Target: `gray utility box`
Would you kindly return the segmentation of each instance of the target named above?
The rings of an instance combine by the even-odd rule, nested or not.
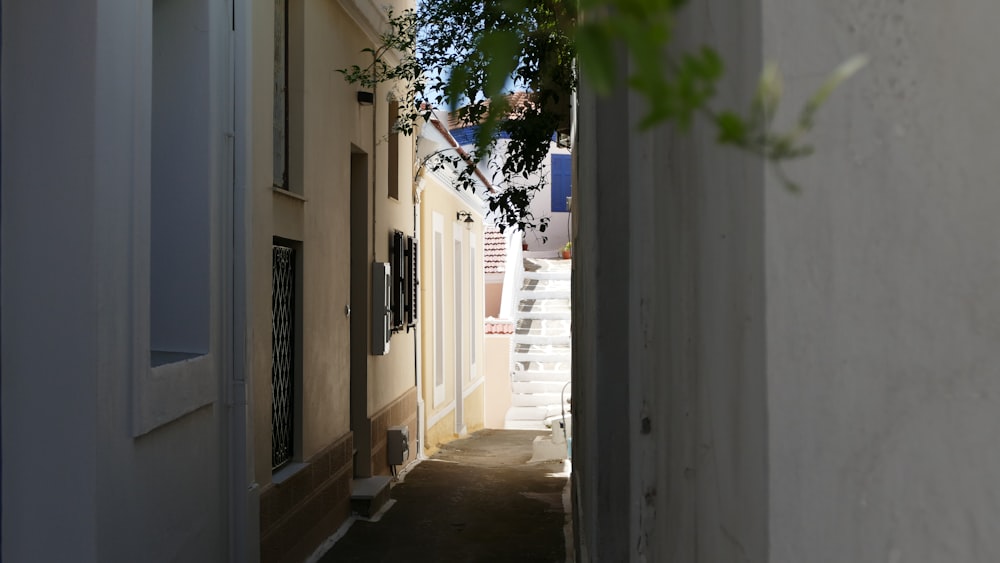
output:
[[[409,456],[408,426],[394,426],[387,429],[387,459],[389,465],[403,465]]]

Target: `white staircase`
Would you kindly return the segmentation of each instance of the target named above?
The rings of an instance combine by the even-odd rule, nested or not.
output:
[[[552,427],[552,422],[562,418],[562,413],[569,414],[571,350],[571,299],[570,294],[571,260],[554,258],[524,257],[523,277],[516,295],[515,331],[512,337],[511,366],[511,406],[506,414],[505,427],[509,429],[525,429],[544,430]]]

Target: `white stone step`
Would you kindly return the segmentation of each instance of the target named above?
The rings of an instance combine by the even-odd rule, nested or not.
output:
[[[520,290],[525,292],[540,291],[569,291],[571,288],[571,276],[564,278],[527,279],[522,282]]]
[[[525,275],[539,273],[560,273],[571,277],[572,269],[572,261],[559,258],[539,258],[529,257],[523,259],[524,271]]]
[[[516,407],[519,406],[547,406],[552,405],[558,408],[561,397],[559,392],[554,393],[514,393],[511,397],[511,405]],[[568,394],[563,398],[568,399]]]
[[[522,285],[516,292],[517,308],[514,333],[511,338],[512,345],[511,404],[505,419],[505,428],[550,429],[553,420],[562,418],[563,413],[569,413],[571,390],[567,384],[571,378],[571,315],[572,311],[571,284],[571,261],[538,254],[525,255]]]
[[[518,291],[516,297],[518,301],[533,299],[571,299],[571,292],[567,290],[568,291]]]
[[[524,318],[539,319],[569,319],[571,314],[567,311],[563,312],[555,311],[537,311],[535,312],[529,312],[521,313],[520,316]]]
[[[545,426],[543,421],[535,420],[514,420],[506,419],[504,425],[505,429],[520,430],[546,430],[549,429]]]
[[[545,362],[551,362],[559,365],[553,365],[551,369],[558,369],[562,367],[562,365],[568,363],[571,359],[569,354],[556,355],[541,353],[517,353],[513,355],[513,361],[518,362],[536,363]]]
[[[517,315],[519,319],[569,319],[572,311],[570,299],[524,299],[518,302]],[[538,314],[549,314],[558,312],[561,316],[535,316]]]
[[[511,375],[512,382],[548,382],[557,383],[561,385],[571,380],[571,373],[567,370],[554,370],[550,371],[534,370],[527,371],[521,370],[514,370]]]
[[[516,334],[512,336],[512,342],[516,344],[556,345],[560,345],[569,346],[571,342],[571,336],[563,334],[543,335],[518,335]]]
[[[516,354],[546,354],[554,356],[559,355],[569,355],[571,352],[571,347],[567,344],[560,345],[538,344],[513,344],[513,352]]]
[[[548,381],[542,380],[540,381],[512,381],[511,388],[514,393],[531,394],[536,394],[541,393],[558,395],[562,394],[566,397],[570,397],[570,386],[567,386],[568,381]],[[565,386],[565,394],[563,392]]]
[[[560,415],[563,410],[558,403],[554,405],[536,406],[513,406],[507,411],[506,421],[518,420],[523,421],[536,421],[544,425],[544,422],[547,418]]]
[[[562,361],[535,361],[515,362],[513,368],[514,372],[525,371],[570,372],[571,368],[571,360],[567,359]]]
[[[532,445],[532,456],[528,462],[535,462],[561,460],[568,457],[568,449],[565,442],[559,443],[549,436],[536,436]]]
[[[567,274],[557,271],[540,271],[538,272],[524,272],[523,277],[525,279],[547,280],[560,279],[567,279]]]
[[[571,321],[560,319],[553,320],[539,319],[522,319],[515,322],[514,334],[519,335],[545,335],[560,334],[571,335]]]
[[[519,298],[523,299],[530,298],[552,298],[567,299],[571,298],[571,283],[569,278],[564,279],[526,279],[523,284],[518,293]]]

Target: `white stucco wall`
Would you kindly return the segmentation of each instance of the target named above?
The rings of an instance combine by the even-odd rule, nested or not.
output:
[[[551,154],[569,155],[569,150],[560,147],[552,141],[549,155],[544,160],[543,169],[536,173],[531,174],[527,182],[532,183],[537,182],[540,174],[545,176],[545,184],[542,190],[536,193],[529,207],[530,211],[536,219],[547,217],[549,221],[545,233],[531,231],[527,232],[523,237],[528,243],[530,251],[559,251],[570,239],[568,228],[570,214],[566,212],[552,212],[552,200]],[[509,142],[501,139],[502,146]]]
[[[694,47],[709,41],[727,60],[727,77],[719,88],[721,105],[747,103],[763,60],[775,59],[784,71],[790,106],[801,102],[839,62],[860,51],[872,56],[872,65],[834,94],[818,119],[817,154],[787,167],[804,192],[792,195],[761,162],[717,146],[710,128],[699,126],[683,137],[664,127],[641,137],[626,126],[642,109],[635,97],[615,108],[583,89],[579,113],[576,269],[574,276],[574,461],[578,552],[586,560],[770,561],[776,563],[866,561],[991,561],[1000,558],[1000,540],[992,531],[1000,516],[994,477],[1000,472],[1000,456],[991,438],[1000,420],[995,366],[1000,363],[997,241],[1000,235],[992,142],[998,123],[988,94],[1000,86],[1000,68],[973,54],[989,52],[990,24],[1000,19],[1000,5],[984,2],[948,6],[925,2],[803,2],[772,0],[741,5],[705,0],[685,9],[678,41]],[[621,202],[606,191],[616,171]]]
[[[220,107],[232,71],[223,49],[228,45],[229,13],[224,5],[203,3],[196,22],[204,42],[199,44],[200,95],[191,110],[201,118],[195,144],[203,143],[205,161],[195,166],[206,212],[212,215],[204,242],[211,257],[202,322],[209,323],[203,376],[155,374],[150,364],[149,243],[151,124],[151,5],[115,0],[96,0],[65,5],[59,2],[3,2],[3,97],[2,336],[3,360],[3,559],[11,561],[223,561],[229,557],[227,421],[225,375],[230,373],[231,328],[224,296],[231,296],[225,250],[231,247],[231,184],[225,183],[233,164],[224,158],[232,111]]]
[[[768,367],[772,562],[886,561],[891,562],[990,561],[1000,559],[1000,538],[994,533],[1000,514],[996,477],[1000,472],[1000,454],[994,435],[1000,424],[1000,348],[1000,260],[998,256],[1000,197],[996,183],[995,138],[1000,122],[992,102],[1000,86],[1000,66],[978,56],[995,50],[993,27],[1000,18],[1000,4],[993,2],[804,2],[766,0],[763,52],[783,65],[789,93],[803,93],[815,87],[819,74],[857,51],[870,54],[872,64],[833,97],[821,116],[816,142],[819,153],[789,169],[806,190],[796,198],[771,181],[766,200]]]

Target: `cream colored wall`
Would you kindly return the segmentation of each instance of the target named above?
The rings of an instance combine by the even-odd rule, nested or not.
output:
[[[485,339],[485,415],[484,425],[488,428],[504,428],[506,415],[511,403],[510,354],[510,335],[487,335]]]
[[[364,125],[371,111],[359,107],[350,88],[331,74],[331,69],[348,65],[348,56],[366,45],[365,38],[336,5],[328,2],[304,2],[301,21],[295,23],[302,28],[301,90],[291,92],[304,110],[299,131],[292,130],[290,137],[302,147],[289,155],[301,154],[301,194],[305,197],[303,257],[303,387],[302,391],[303,455],[309,457],[350,430],[350,320],[344,311],[350,300],[350,176],[351,143],[364,148],[370,146],[371,133]],[[294,179],[299,172],[297,160],[293,159],[290,174],[295,190]],[[290,64],[293,79],[298,65]]]
[[[485,391],[486,387],[485,382],[480,381],[473,391],[465,397],[465,412],[464,416],[466,424],[467,431],[471,433],[485,428]]]
[[[485,283],[485,317],[499,317],[502,299],[503,281],[495,283]]]
[[[470,339],[475,338],[477,363],[474,370],[470,370],[463,379],[463,388],[466,392],[475,386],[480,385],[464,401],[463,417],[467,431],[484,427],[483,380],[485,357],[483,326],[484,295],[482,265],[482,217],[469,202],[460,198],[452,187],[444,185],[432,176],[427,175],[424,182],[425,188],[421,197],[421,277],[420,296],[422,308],[421,320],[422,362],[422,391],[428,430],[425,440],[425,447],[433,447],[456,436],[454,414],[444,414],[455,409],[454,341],[456,328],[454,324],[455,302],[450,297],[456,294],[454,283],[454,229],[457,224],[463,233],[463,270],[467,272],[469,267],[468,260],[470,233],[474,234],[477,253],[475,268],[476,299],[474,317],[466,310],[464,324],[472,323],[472,327],[464,326],[464,361],[469,362]],[[443,360],[445,368],[444,384],[445,390],[444,399],[435,405],[434,398],[434,356],[435,330],[434,291],[435,283],[442,283],[444,299],[442,311],[444,326],[443,334],[444,344]],[[434,280],[433,219],[434,213],[439,213],[443,220],[443,280]],[[472,211],[475,222],[468,226],[456,219],[458,211]],[[462,301],[468,299],[470,288],[467,273],[462,278]]]
[[[415,235],[416,221],[412,192],[413,178],[413,138],[398,134],[399,152],[398,181],[398,199],[389,198],[388,185],[388,135],[391,125],[388,114],[388,107],[391,94],[389,88],[381,87],[375,91],[375,107],[377,115],[375,157],[376,178],[374,245],[376,260],[382,262],[389,261],[389,251],[392,232],[397,229],[407,235]],[[382,409],[416,384],[416,330],[402,330],[391,337],[389,354],[382,356],[374,356],[368,372],[369,378],[368,412],[370,416]],[[363,62],[359,57],[352,57],[351,64]]]
[[[251,409],[254,450],[254,472],[257,483],[263,485],[270,482],[271,468],[271,395],[270,376],[272,347],[271,334],[271,245],[273,229],[272,162],[272,137],[268,133],[273,111],[273,42],[274,10],[273,3],[259,0],[252,4],[253,37],[251,47],[252,85],[249,104],[253,122],[260,130],[251,137],[252,166],[249,193],[251,244],[248,257],[250,272],[247,289],[250,306],[248,317],[252,401]]]
[[[250,337],[254,386],[255,471],[260,485],[270,482],[271,421],[271,249],[273,236],[302,241],[302,316],[301,445],[294,458],[306,459],[350,431],[350,320],[344,311],[350,300],[350,178],[352,145],[369,154],[369,178],[376,177],[374,245],[376,261],[388,259],[388,233],[395,229],[411,234],[414,224],[409,172],[412,168],[411,140],[400,136],[400,201],[388,200],[386,174],[388,120],[385,93],[377,92],[375,106],[360,106],[355,98],[358,87],[347,83],[336,69],[363,62],[361,51],[372,43],[339,3],[289,0],[289,192],[272,188],[273,2],[254,2],[252,118],[256,126],[253,137],[252,221],[253,239],[250,292],[252,305]],[[369,389],[367,408],[370,415],[414,386],[414,333],[394,335],[389,356],[368,359]],[[372,131],[373,111],[379,117]]]
[[[452,410],[439,420],[433,425],[428,427],[425,436],[424,445],[425,455],[433,455],[441,445],[452,441],[456,436],[454,429],[455,425],[454,410]]]

